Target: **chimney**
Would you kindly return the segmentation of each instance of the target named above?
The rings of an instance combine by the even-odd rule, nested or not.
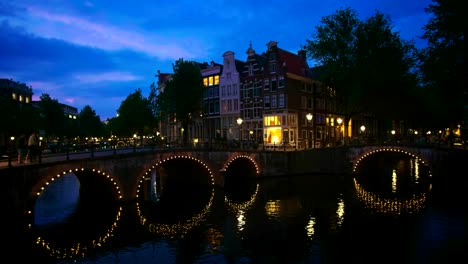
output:
[[[306,55],[306,51],[304,50],[299,50],[298,53],[299,57],[300,55],[305,62],[307,59]]]

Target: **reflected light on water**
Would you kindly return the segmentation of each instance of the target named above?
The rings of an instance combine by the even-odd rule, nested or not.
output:
[[[245,214],[244,210],[240,209],[236,214],[237,221],[237,225],[238,231],[243,231],[244,229],[245,223],[246,225],[245,218]]]
[[[393,169],[392,174],[392,192],[395,193],[397,192],[397,174],[396,169]]]
[[[308,223],[307,224],[305,230],[306,228],[307,236],[311,239],[312,239],[315,233],[315,229],[316,219],[315,217],[311,216]]]
[[[391,198],[384,198],[377,193],[370,192],[357,183],[356,179],[354,179],[354,184],[356,192],[358,198],[363,204],[366,209],[379,213],[384,214],[399,215],[405,213],[414,213],[419,211],[425,208],[427,198],[426,193],[414,194],[411,198],[407,199],[400,199],[395,197]],[[429,185],[429,190],[431,188]]]
[[[280,214],[280,204],[281,200],[270,200],[265,202],[265,210],[267,215],[272,217],[275,218],[279,216]]]
[[[338,227],[339,225],[340,227],[344,220],[345,207],[344,200],[341,198],[339,198],[338,203],[338,207],[336,212],[338,220],[337,221]]]

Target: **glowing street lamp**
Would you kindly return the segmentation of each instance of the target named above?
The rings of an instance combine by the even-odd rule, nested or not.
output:
[[[241,146],[242,149],[242,137],[241,126],[243,122],[243,119],[239,117],[236,121],[239,127],[239,139]]]
[[[309,112],[306,116],[306,120],[307,118],[309,125],[311,121],[313,117],[314,116],[310,113]],[[310,130],[308,135],[309,135],[308,139],[309,137],[308,141],[309,141],[308,145],[309,149],[312,145],[311,135]],[[312,132],[313,134],[313,129]]]
[[[337,118],[338,127],[340,132],[339,134],[340,144],[341,142],[341,141],[344,131],[341,125],[342,125],[343,119],[340,117]]]

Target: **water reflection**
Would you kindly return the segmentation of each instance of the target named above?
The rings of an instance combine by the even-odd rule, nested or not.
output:
[[[193,186],[187,185],[185,186],[177,186],[170,190],[166,190],[163,197],[159,198],[156,203],[148,201],[137,203],[137,210],[140,224],[144,226],[149,232],[171,238],[182,237],[186,234],[193,228],[199,225],[203,222],[210,211],[213,201],[215,192],[213,187],[199,186]],[[207,195],[205,194],[209,191],[209,197],[205,200],[199,198]],[[199,211],[197,211],[201,203],[205,206]]]
[[[410,214],[418,212],[425,208],[429,194],[432,188],[430,180],[432,176],[427,166],[423,166],[419,160],[415,158],[407,158],[396,155],[391,156],[375,155],[362,162],[366,165],[354,174],[354,186],[357,198],[361,201],[363,207],[371,213],[387,214],[397,216],[403,214]]]
[[[448,218],[445,212],[435,211],[431,206],[431,176],[426,166],[422,166],[413,160],[392,156],[362,160],[361,168],[353,175],[316,175],[288,176],[271,178],[230,180],[225,188],[193,184],[165,185],[163,193],[154,192],[150,196],[157,199],[122,203],[113,212],[108,205],[83,204],[79,199],[76,205],[72,203],[76,197],[63,198],[73,210],[52,204],[61,193],[54,194],[43,206],[52,206],[38,211],[51,212],[51,208],[61,208],[67,215],[52,222],[45,216],[47,224],[34,226],[34,242],[55,259],[60,258],[61,263],[325,263],[362,262],[426,263],[434,252],[441,256],[448,240],[447,230]],[[149,181],[154,175],[147,175],[148,180],[153,188],[157,180]],[[149,194],[149,189],[142,189],[142,193]]]

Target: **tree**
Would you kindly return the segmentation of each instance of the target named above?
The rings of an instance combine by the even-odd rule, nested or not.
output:
[[[393,32],[390,18],[379,12],[364,21],[359,20],[356,11],[350,8],[344,8],[329,16],[323,17],[312,36],[312,40],[306,40],[306,44],[302,47],[307,53],[308,57],[318,62],[322,70],[321,81],[328,85],[334,86],[345,124],[355,115],[365,113],[373,113],[379,120],[406,118],[410,108],[409,98],[414,98],[414,94],[409,91],[414,91],[418,80],[414,71],[416,50],[411,42],[401,40],[398,33]],[[398,107],[406,106],[409,108],[395,110],[395,102],[399,102]],[[403,105],[402,100],[407,100]]]
[[[468,21],[465,16],[464,2],[455,0],[433,0],[431,4],[425,9],[425,12],[432,15],[427,24],[423,27],[424,31],[423,38],[428,41],[428,47],[423,50],[422,55],[422,73],[425,86],[427,93],[431,95],[430,108],[434,110],[431,114],[432,119],[440,126],[454,126],[467,119],[468,91],[466,77],[468,70],[466,65],[467,57],[466,33],[468,29]]]
[[[39,109],[42,122],[42,127],[45,131],[47,136],[51,137],[55,136],[59,137],[64,134],[64,126],[66,119],[63,109],[58,100],[51,98],[49,94],[41,94],[39,104],[40,111]]]
[[[79,124],[79,135],[82,137],[95,137],[102,136],[104,131],[102,122],[101,122],[100,118],[92,108],[88,105],[87,105],[83,107],[83,108],[80,112],[77,118],[77,120]]]
[[[150,133],[151,127],[154,119],[149,106],[149,101],[144,97],[143,97],[141,89],[138,88],[123,101],[120,106],[118,110],[118,117],[115,119],[118,119],[117,123],[122,125],[119,126],[121,135],[130,136],[135,133],[141,136],[145,133]]]
[[[158,99],[158,108],[160,113],[163,118],[175,118],[181,125],[184,130],[188,132],[188,125],[192,122],[192,117],[197,115],[201,109],[201,102],[204,89],[203,80],[200,69],[197,63],[192,61],[185,61],[182,59],[178,59],[173,66],[174,73],[171,79],[166,82],[164,91],[159,94]],[[183,135],[183,144],[186,145],[188,141],[188,133],[186,132]]]

